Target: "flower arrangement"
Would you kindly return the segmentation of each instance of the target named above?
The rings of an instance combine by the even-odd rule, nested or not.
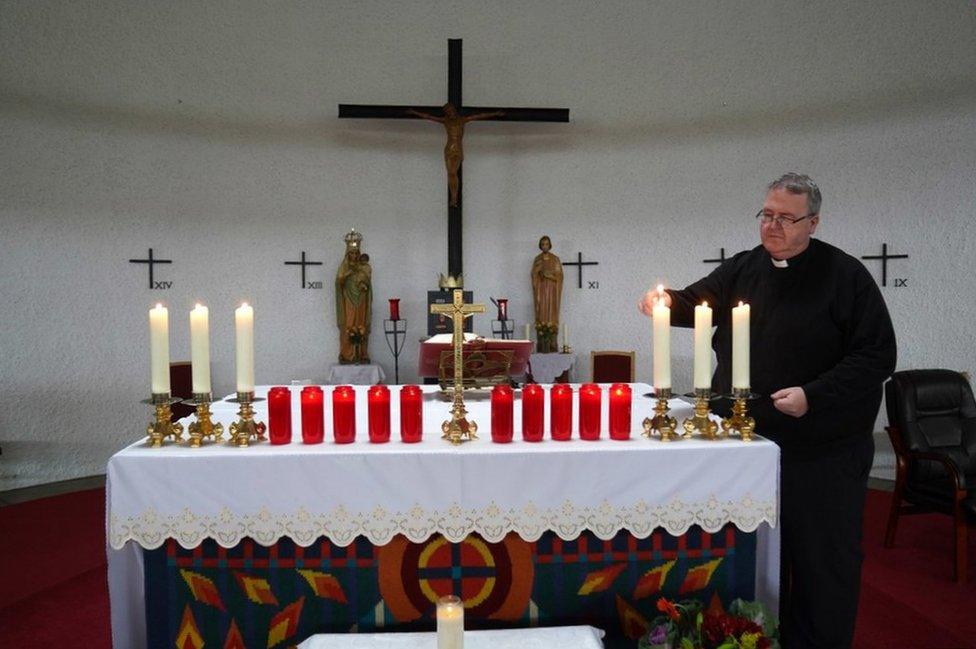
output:
[[[776,622],[760,602],[746,602],[740,599],[734,600],[727,611],[711,608],[705,610],[701,602],[696,600],[673,602],[661,597],[656,604],[662,614],[655,619],[649,632],[640,638],[639,649],[779,649]]]
[[[538,350],[541,353],[547,353],[552,351],[556,348],[558,331],[559,327],[558,323],[552,322],[535,322],[535,329],[537,334]]]

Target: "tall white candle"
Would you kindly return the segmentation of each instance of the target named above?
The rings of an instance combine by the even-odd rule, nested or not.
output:
[[[524,339],[527,340],[531,340],[530,334],[531,330],[531,325],[527,323],[527,324],[524,325]]]
[[[170,394],[170,386],[169,363],[170,365],[169,345],[168,309],[159,303],[149,312],[150,328],[151,375],[151,394]]]
[[[732,389],[746,389],[750,387],[750,329],[750,306],[740,301],[739,306],[732,308]]]
[[[437,605],[437,649],[463,649],[463,633],[464,609],[460,599],[455,596],[447,596],[440,599]]]
[[[209,312],[208,307],[197,304],[190,314],[191,352],[192,380],[192,392],[198,394],[211,392],[210,352],[209,341]]]
[[[695,307],[694,352],[694,389],[706,389],[710,387],[712,370],[711,364],[712,358],[710,345],[712,332],[712,309],[708,306],[706,301]]]
[[[670,308],[666,306],[663,297],[658,297],[654,306],[652,314],[653,318],[653,383],[655,389],[671,389],[670,330]],[[659,293],[663,292],[663,286],[659,286]]]
[[[568,324],[563,323],[561,326],[563,331],[563,345],[564,347],[568,347]]]
[[[253,325],[253,308],[244,302],[235,312],[236,338],[236,370],[237,392],[252,392],[254,388],[254,348]]]

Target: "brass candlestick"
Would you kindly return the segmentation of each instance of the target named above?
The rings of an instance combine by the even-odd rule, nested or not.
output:
[[[747,415],[747,401],[758,398],[758,395],[751,393],[750,388],[733,388],[733,392],[730,396],[733,400],[732,413],[731,417],[723,418],[722,423],[722,429],[725,434],[729,434],[734,431],[739,433],[743,441],[751,441],[755,430],[755,420]]]
[[[190,447],[195,448],[200,447],[202,442],[206,438],[210,438],[215,442],[220,442],[223,432],[223,424],[212,422],[212,414],[210,409],[211,399],[211,393],[194,393],[193,398],[183,402],[195,406],[197,420],[188,425]]]
[[[709,404],[712,394],[710,388],[695,388],[693,392],[687,396],[694,396],[694,415],[684,420],[683,425],[685,438],[691,438],[694,431],[698,430],[705,439],[712,440],[716,439],[720,436],[718,432],[719,428],[718,423],[709,418],[710,410]]]
[[[660,435],[661,441],[667,442],[676,437],[675,431],[677,427],[677,422],[675,418],[668,416],[669,409],[668,400],[672,397],[672,392],[670,388],[662,388],[654,390],[657,398],[657,402],[654,409],[655,415],[653,418],[645,418],[642,423],[644,431],[643,436],[648,438],[652,438],[652,433],[656,432]]]
[[[465,440],[472,440],[477,439],[477,434],[478,427],[477,423],[466,419],[467,412],[463,402],[463,398],[459,396],[457,388],[455,391],[455,396],[451,411],[452,419],[442,422],[442,438],[450,441],[453,445],[457,445]]]
[[[143,401],[143,403],[152,404],[155,410],[155,420],[148,425],[146,430],[150,447],[159,448],[167,437],[171,437],[178,443],[182,441],[183,426],[179,423],[171,421],[172,414],[171,405],[181,400],[172,398],[170,393],[153,393],[151,398]]]
[[[239,447],[247,447],[252,439],[256,441],[263,441],[266,428],[265,422],[254,422],[252,403],[262,400],[254,397],[254,392],[237,392],[237,398],[231,401],[239,404],[239,420],[230,424],[229,430],[231,443]]]

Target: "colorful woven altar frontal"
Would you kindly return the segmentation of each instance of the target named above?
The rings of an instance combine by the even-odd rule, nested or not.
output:
[[[246,539],[229,550],[209,540],[188,551],[171,539],[158,549],[145,552],[148,646],[154,649],[214,647],[235,648],[292,647],[315,633],[433,630],[434,601],[443,594],[460,593],[465,602],[467,629],[587,624],[606,630],[606,647],[632,647],[636,638],[656,615],[655,603],[659,597],[704,599],[708,603],[716,594],[726,606],[734,597],[754,598],[757,535],[740,531],[731,524],[711,535],[695,527],[677,538],[659,530],[641,540],[624,531],[604,542],[588,532],[569,542],[548,531],[537,542],[527,542],[512,533],[499,543],[488,543],[475,533],[454,544],[437,535],[422,543],[411,543],[401,536],[380,547],[361,537],[347,547],[335,546],[324,537],[304,548],[285,538],[268,548]]]

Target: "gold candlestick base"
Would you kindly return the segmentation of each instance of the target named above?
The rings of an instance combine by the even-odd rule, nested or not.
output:
[[[755,419],[747,415],[747,400],[754,397],[748,389],[734,389],[732,396],[733,400],[732,415],[722,420],[722,429],[725,434],[730,435],[733,431],[739,433],[742,440],[747,442],[752,440],[755,429]]]
[[[672,395],[671,389],[656,389],[657,402],[654,409],[655,415],[653,418],[645,418],[642,423],[644,437],[651,438],[656,431],[660,436],[661,441],[666,442],[670,441],[677,436],[675,432],[677,428],[677,422],[675,418],[668,416],[669,408],[668,401]]]
[[[183,426],[179,423],[171,421],[172,414],[171,405],[180,399],[172,399],[169,393],[153,394],[151,398],[145,402],[153,405],[155,410],[155,419],[147,427],[146,431],[148,437],[147,441],[151,448],[160,448],[164,440],[170,436],[177,443],[182,441]]]
[[[240,404],[238,421],[231,423],[229,430],[231,443],[239,447],[247,447],[252,439],[256,441],[263,441],[266,429],[266,425],[262,422],[255,422],[253,416],[253,409],[252,404],[255,400],[252,392],[238,392],[236,401]]]
[[[189,437],[189,446],[193,448],[200,447],[204,439],[209,438],[215,443],[220,441],[224,430],[222,424],[212,422],[212,414],[210,409],[211,397],[210,393],[196,393],[188,403],[196,406],[196,413],[197,421],[190,423],[188,427]]]
[[[719,428],[718,423],[709,418],[710,411],[709,404],[711,394],[711,390],[706,388],[696,388],[692,394],[695,398],[694,409],[694,415],[690,418],[686,418],[683,423],[683,427],[685,431],[683,438],[691,438],[695,430],[698,430],[705,439],[714,440],[721,436],[718,434]]]
[[[468,441],[477,439],[477,434],[478,426],[476,422],[467,420],[466,416],[467,412],[464,406],[462,397],[456,396],[451,410],[452,418],[442,423],[442,439],[450,441],[453,445],[457,445],[464,441]]]

